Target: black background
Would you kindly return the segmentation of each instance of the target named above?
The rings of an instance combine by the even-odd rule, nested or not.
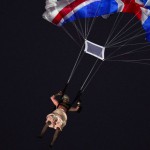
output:
[[[52,111],[53,107],[49,97],[63,88],[68,78],[72,68],[80,50],[78,46],[69,38],[63,30],[49,23],[42,18],[45,2],[41,0],[35,1],[16,0],[14,1],[6,1],[2,3],[1,14],[1,58],[1,100],[0,147],[1,150],[47,150],[52,137],[53,129],[49,130],[43,140],[36,139],[40,132],[44,124],[46,115]],[[82,103],[83,109],[81,113],[68,113],[68,123],[54,147],[54,149],[62,149],[81,150],[85,149],[92,150],[150,150],[150,133],[149,129],[150,123],[149,115],[150,111],[150,91],[150,67],[146,65],[141,65],[132,63],[110,62],[105,62],[101,68],[87,88],[82,98]],[[95,60],[92,56],[86,55],[76,72],[74,76],[67,92],[72,99],[81,85],[89,70]],[[107,24],[104,19],[100,29],[100,24],[95,25],[90,40],[99,44],[106,40],[104,36],[108,30],[113,19]],[[126,24],[126,15],[122,22]]]

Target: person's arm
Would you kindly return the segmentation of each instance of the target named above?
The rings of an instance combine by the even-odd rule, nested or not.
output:
[[[50,97],[51,100],[56,107],[58,106],[59,102],[55,99],[55,95],[54,95]]]
[[[78,102],[76,107],[72,107],[68,110],[70,111],[75,112],[79,110],[80,108],[81,103],[79,102]]]
[[[72,107],[68,110],[71,111],[78,111],[80,108],[81,104],[81,100],[77,102],[77,106],[76,107]]]
[[[78,106],[74,107],[72,107],[68,110],[74,112],[78,111],[80,107]]]
[[[58,93],[50,97],[51,100],[56,107],[60,104],[59,103],[57,99],[56,98],[57,96],[61,96],[62,95],[62,91],[59,91]]]

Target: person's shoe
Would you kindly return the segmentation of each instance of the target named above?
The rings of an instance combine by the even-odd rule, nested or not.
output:
[[[38,135],[37,138],[41,139],[44,138],[40,135]]]
[[[53,147],[53,145],[49,144],[49,148],[52,149]]]

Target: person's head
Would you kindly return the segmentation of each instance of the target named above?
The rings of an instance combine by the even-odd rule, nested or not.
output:
[[[62,98],[64,103],[69,103],[69,96],[65,94]]]

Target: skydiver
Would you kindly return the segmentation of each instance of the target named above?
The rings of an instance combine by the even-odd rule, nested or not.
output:
[[[55,134],[54,132],[53,138],[49,146],[50,146],[51,149],[53,145],[63,128],[66,126],[67,120],[67,111],[70,111],[75,112],[79,110],[80,106],[80,102],[78,102],[76,107],[71,107],[71,106],[69,102],[69,96],[65,94],[65,95],[62,96],[62,92],[60,90],[60,92],[50,97],[50,98],[52,102],[56,107],[56,109],[51,113],[46,116],[46,121],[44,126],[40,134],[39,138],[42,138],[48,127],[56,129],[55,130]],[[61,97],[62,100],[59,103],[58,99]]]

